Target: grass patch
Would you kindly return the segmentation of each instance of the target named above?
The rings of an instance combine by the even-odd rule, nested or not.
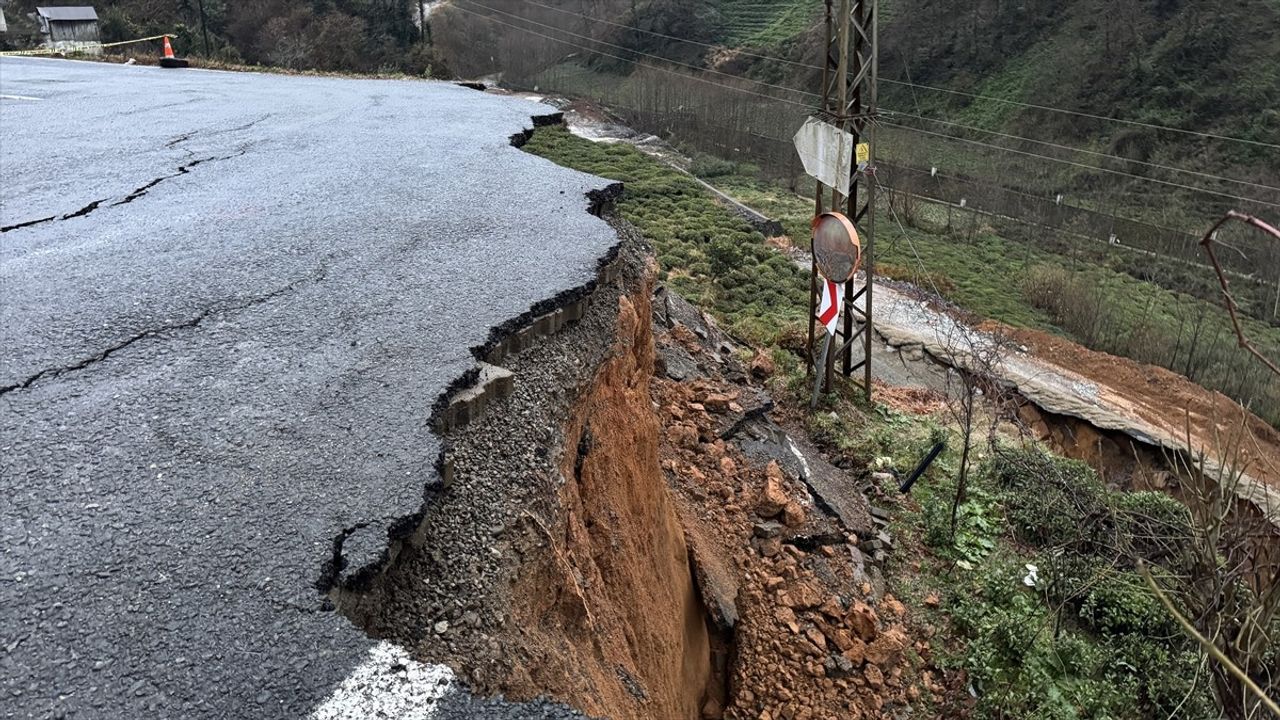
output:
[[[1010,240],[972,214],[924,203],[916,212],[916,226],[898,227],[885,205],[881,207],[876,258],[900,277],[937,290],[970,312],[1012,325],[1056,333],[1094,349],[1169,368],[1250,405],[1254,412],[1273,425],[1280,425],[1280,384],[1270,382],[1251,357],[1234,347],[1227,317],[1221,306],[1080,258],[1072,260],[1029,243]],[[654,245],[664,279],[678,292],[709,309],[736,333],[760,345],[776,345],[804,333],[807,284],[805,273],[764,243],[764,237],[717,203],[688,177],[626,144],[601,145],[574,136],[559,127],[538,130],[525,149],[567,166],[626,183],[619,209]],[[806,238],[813,205],[783,186],[758,179],[746,168],[700,155],[696,167],[713,175],[715,184],[747,204],[779,220],[791,238]],[[1280,357],[1280,330],[1246,317],[1244,327],[1264,354]]]
[[[1174,629],[1132,569],[1139,556],[1153,561],[1163,545],[1187,529],[1187,512],[1172,499],[1152,494],[1123,495],[1107,490],[1088,467],[1029,450],[980,451],[967,500],[960,506],[958,532],[951,534],[950,509],[957,458],[953,450],[943,454],[917,486],[914,500],[903,502],[893,530],[900,548],[928,548],[919,566],[891,554],[885,567],[913,607],[928,593],[940,598],[929,621],[947,628],[954,642],[939,644],[935,661],[941,667],[964,671],[976,698],[976,717],[1062,720],[1082,718],[1211,717],[1216,713],[1200,657],[1189,641]],[[807,277],[752,229],[713,200],[697,183],[627,145],[599,145],[576,137],[559,127],[537,130],[525,149],[554,161],[627,184],[617,209],[652,242],[667,283],[753,342],[768,348],[779,368],[771,389],[784,405],[799,406],[808,394],[800,357],[784,349],[803,327]],[[838,378],[833,392],[804,421],[811,436],[840,467],[910,467],[947,432],[936,420],[905,415],[879,405],[863,405],[849,384]],[[1031,305],[1010,277],[1045,257],[1011,252],[1022,247],[985,232],[967,241],[910,228],[914,248],[886,240],[881,254],[913,262],[916,252],[944,265],[955,296],[1000,316],[1053,327],[1048,313]],[[755,204],[794,210],[783,221],[793,225],[804,216],[782,191],[740,181],[729,190]],[[1119,293],[1134,281],[1101,274],[1098,285]],[[871,491],[881,503],[894,504],[897,490],[886,484]],[[1027,584],[1028,563],[1039,568],[1035,582]],[[1108,538],[1125,537],[1122,557]]]
[[[626,144],[599,144],[574,136],[561,127],[550,127],[537,130],[523,149],[566,166],[625,183],[625,190],[617,206],[622,217],[632,223],[652,242],[660,265],[661,276],[676,292],[709,310],[737,334],[758,345],[777,345],[785,335],[798,333],[804,329],[808,276],[783,255],[766,245],[763,235],[719,204],[696,182]]]
[[[887,267],[890,276],[911,281],[928,290],[936,286],[941,294],[970,312],[1015,326],[1046,331],[1066,337],[1089,348],[1168,368],[1210,388],[1241,400],[1271,425],[1280,426],[1280,384],[1269,382],[1264,369],[1235,345],[1228,317],[1216,298],[1217,290],[1210,271],[1171,262],[1163,264],[1148,256],[1111,255],[1104,266],[1088,253],[1067,256],[1039,242],[1014,240],[979,215],[922,202],[914,210],[914,225],[899,227],[885,202],[878,206],[876,262]],[[791,238],[807,238],[813,203],[781,185],[745,175],[719,175],[712,182],[746,204],[780,221]],[[1280,358],[1280,329],[1248,317],[1242,319],[1247,333],[1265,355]],[[1174,290],[1153,280],[1183,287],[1199,281],[1201,297]]]
[[[766,2],[762,0],[720,0],[719,6],[723,30],[722,42],[731,47],[773,45],[791,38],[803,32],[815,21],[822,9],[822,3],[817,0],[779,0],[775,2]]]
[[[945,627],[960,641],[943,650],[940,665],[965,672],[976,699],[976,717],[1048,720],[1091,718],[1217,717],[1216,707],[1197,647],[1173,627],[1172,621],[1132,568],[1144,541],[1170,540],[1188,531],[1186,508],[1166,496],[1149,493],[1127,494],[1107,491],[1094,472],[1080,463],[1029,450],[1000,449],[974,475],[954,539],[949,531],[955,457],[948,453],[918,486],[913,501],[903,502],[893,531],[901,538],[913,538],[928,548],[920,569],[897,563],[889,568],[895,583],[916,599],[930,594],[938,598],[937,609],[925,611],[925,621]],[[1107,539],[1119,531],[1131,553],[1119,553]],[[1030,566],[1037,570],[1029,585]]]

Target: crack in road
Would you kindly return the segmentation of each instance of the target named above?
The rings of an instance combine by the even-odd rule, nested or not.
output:
[[[238,312],[261,304],[298,290],[305,285],[321,283],[327,278],[329,262],[333,259],[334,253],[326,256],[316,270],[308,276],[265,294],[254,297],[244,302],[218,307],[207,308],[187,320],[140,332],[95,354],[70,365],[44,369],[16,383],[0,387],[0,397],[15,391],[27,389],[39,381],[90,367],[143,340],[159,337],[182,330],[198,327],[210,317]]]
[[[326,560],[315,583],[315,589],[322,594],[327,594],[337,583],[337,579],[346,567],[347,563],[343,553],[343,547],[347,539],[358,531],[369,527],[380,520],[374,519],[359,522],[343,528],[332,540],[331,556]]]
[[[58,215],[32,220],[8,226],[0,227],[0,232],[5,232],[46,222],[57,219]]]
[[[197,136],[205,137],[209,137],[221,135],[247,130],[268,119],[271,115],[267,113],[258,118],[241,125],[223,129],[210,131],[204,130],[194,130],[177,136],[167,142],[164,147],[171,148],[185,142]]]
[[[207,162],[228,160],[247,154],[247,147],[229,155],[223,156],[212,156],[199,159],[178,167],[177,172],[173,174],[157,178],[137,188],[122,199],[110,205],[113,207],[130,203],[148,193],[150,189],[163,182],[189,173],[191,169]]]
[[[211,156],[199,159],[178,167],[175,173],[156,178],[132,191],[122,199],[110,204],[109,208],[129,203],[146,194],[154,187],[162,182],[187,174],[195,167],[208,162],[229,160],[245,155],[248,151],[248,147],[243,147],[238,151],[226,156]],[[56,215],[6,226],[0,228],[1,233],[57,220],[68,220],[88,215],[110,200],[110,198],[103,198],[91,202],[87,205],[75,211],[61,215]]]

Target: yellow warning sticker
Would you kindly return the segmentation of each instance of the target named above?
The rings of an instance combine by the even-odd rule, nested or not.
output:
[[[860,164],[869,162],[869,143],[858,143],[856,146],[856,162]]]

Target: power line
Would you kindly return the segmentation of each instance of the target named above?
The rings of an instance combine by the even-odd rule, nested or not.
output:
[[[683,78],[693,80],[725,89],[743,93],[766,99],[789,104],[813,110],[809,104],[757,92],[744,88],[736,87],[697,76],[677,71],[631,58],[627,58],[590,48],[525,27],[512,24],[499,19],[467,8],[458,4],[452,4],[452,8],[501,25],[573,47],[580,50],[667,73]]]
[[[918,89],[944,93],[1038,110],[1066,114],[1098,120],[1196,136],[1257,146],[1280,149],[1280,144],[1185,129],[1145,122],[1117,118],[1033,103],[1028,103],[911,82],[881,78],[881,82]],[[526,3],[559,13],[575,16],[589,21],[640,32],[649,35],[711,49],[720,49],[726,46],[675,36],[587,15],[555,7],[533,0],[525,0]],[[782,63],[797,67],[819,71],[824,70],[822,66],[771,55],[760,54],[738,49],[732,49],[738,55]]]
[[[467,0],[472,4],[491,12],[499,13],[524,22],[559,32],[591,42],[611,47],[627,52],[676,65],[699,72],[711,73],[736,80],[745,81],[778,90],[819,98],[819,94],[790,87],[744,77],[712,69],[701,67],[687,63],[629,48],[568,30],[557,26],[539,22],[519,15],[487,6],[474,0]]]
[[[908,131],[957,141],[1063,164],[1087,170],[1106,173],[1143,181],[1151,182],[1201,193],[1210,194],[1234,200],[1239,202],[1252,203],[1280,208],[1280,204],[1256,199],[1245,198],[1227,193],[1139,175],[1093,165],[1085,164],[984,142],[886,121],[882,121],[884,125]]]
[[[961,91],[885,78],[881,78],[880,82],[939,92],[1044,111],[1061,113],[1081,117],[1191,135],[1220,140],[1237,142],[1250,145],[1280,149],[1280,144],[1190,130],[1143,122],[1110,117],[1072,110],[1011,100]]]
[[[968,211],[1001,219],[1043,230],[1054,231],[1062,235],[1099,244],[1108,242],[1099,237],[1078,232],[1062,227],[970,206],[962,208]],[[1176,255],[1163,253],[1153,249],[1126,244],[1112,246],[1120,251],[1140,254],[1196,268],[1211,269],[1209,265]],[[898,191],[926,202],[960,208],[957,204],[944,198],[938,198],[905,189],[898,189]],[[1234,277],[1259,284],[1266,283],[1254,275],[1235,270],[1227,269],[1223,271]],[[1037,247],[1033,241],[1022,241],[1033,247]],[[891,203],[889,210],[896,215]],[[876,182],[882,188],[884,187],[877,178]],[[899,227],[905,233],[900,220]],[[890,191],[896,190],[891,187]]]
[[[1280,191],[1280,188],[1253,182],[1224,177],[1198,171],[1171,167],[1134,159],[1126,158],[1090,150],[988,130],[919,115],[912,115],[908,113],[896,113],[906,116],[930,122],[957,127],[993,135],[1085,154],[1112,159],[1123,162],[1128,162],[1173,172],[1179,172],[1218,181],[1255,187],[1272,191]],[[660,56],[635,50],[619,45],[576,33],[556,26],[543,23],[511,13],[491,8],[479,3],[474,3],[490,11],[500,13],[533,24],[568,34],[573,36],[619,49],[628,52],[677,65],[698,72],[707,72],[738,80],[743,80],[775,89],[816,97],[820,97],[816,94],[797,89],[756,80],[676,61]],[[553,7],[533,0],[525,0],[530,4],[565,14],[572,15],[593,22],[605,23],[612,26],[630,29],[660,37],[710,48],[719,47],[714,45],[647,30],[629,25],[601,19],[592,18],[586,15]],[[776,57],[743,52],[743,54],[762,59],[772,60],[815,69],[822,69],[817,66],[809,65]],[[889,82],[907,85],[913,88],[919,88],[949,92],[960,92],[939,88],[897,81],[885,80]],[[1161,181],[1136,175],[1125,173],[1129,177],[1157,182]],[[1068,113],[1076,112],[1043,106],[1034,107]],[[966,94],[971,96],[1003,102],[1003,99],[986,97],[972,94]],[[1227,139],[1234,139],[1223,136],[1215,136],[1205,133],[1200,133],[1206,136]],[[1192,132],[1173,128],[1165,128],[1181,132]],[[589,48],[573,45],[580,49],[591,51]],[[1114,119],[1118,122],[1134,122]],[[1235,197],[1220,193],[1213,193],[1223,195],[1227,197]],[[1175,184],[1173,185],[1183,187],[1190,187]],[[1244,198],[1234,198],[1240,200],[1247,200]],[[730,87],[721,84],[720,87]],[[1254,201],[1269,204],[1264,201]]]
[[[932,171],[880,158],[877,163],[892,169],[944,178],[970,185],[975,185],[1045,203],[1058,204],[1054,199],[963,176]],[[1183,230],[1125,216],[1096,210],[1068,203],[1061,205],[1064,209],[1077,213],[1083,213],[1133,224],[1160,231],[1194,242],[1197,236]],[[966,209],[1036,228],[1052,230],[1077,238],[1097,242],[1107,242],[1101,238],[1070,230],[1062,226],[1049,224],[970,205]],[[1198,267],[1208,267],[1177,254],[1127,244],[1118,246],[1121,250],[1141,253]],[[900,188],[904,192],[929,202],[960,207],[954,200],[926,195]],[[790,146],[793,141],[759,133],[758,137]],[[1255,281],[1255,276],[1232,269],[1231,272],[1235,276]],[[880,182],[877,175],[876,182]]]
[[[933,274],[928,271],[910,236],[890,200],[887,204],[891,215],[895,221],[902,236],[906,241],[916,261],[922,276],[927,280],[932,287],[936,296],[941,299],[946,299],[934,281]],[[884,189],[877,176],[872,173],[872,180],[880,191]]]
[[[1255,187],[1266,190],[1280,192],[1280,187],[1273,186],[1186,169],[1172,167],[1131,158],[1127,158],[1097,151],[1014,135],[935,118],[882,108],[885,112],[924,121],[1025,142],[1031,143],[1123,162],[1127,162],[1167,171],[1184,173],[1218,181]]]
[[[909,126],[886,122],[887,125],[909,131],[921,133],[1064,164],[1088,170],[1096,171],[1198,192],[1221,196],[1241,202],[1252,202],[1277,208],[1280,204],[1260,200],[1245,198],[1216,191],[1075,162],[946,134],[933,132]],[[718,87],[748,94],[758,97],[808,108],[807,104],[728,85],[703,78],[591,48],[498,19],[455,4],[453,7],[486,20],[570,46],[577,49],[691,79]],[[698,67],[595,39],[499,10],[474,2],[480,7],[537,25],[636,54],[667,62],[699,72],[709,72],[737,80],[742,80],[801,94],[817,96],[813,93],[743,78],[730,74]]]
[[[882,159],[878,163],[893,169],[950,179],[958,182],[986,187],[996,191],[1013,194],[1043,203],[1057,204],[1053,199],[1020,191],[968,177],[937,172]],[[1107,240],[1095,236],[1070,230],[1064,227],[984,209],[974,206],[967,206],[969,210],[1040,229],[1053,230],[1075,238],[1100,243]],[[1182,230],[1124,216],[1069,204],[1060,206],[1070,211],[1094,215],[1162,231],[1193,241],[1195,236]],[[1123,251],[1140,253],[1168,260],[1192,265],[1198,267],[1208,267],[1179,255],[1126,244],[1117,246]],[[901,190],[929,202],[960,207],[955,201],[921,194],[907,189]],[[750,133],[752,136],[782,144],[790,147],[794,141],[761,133]],[[1234,276],[1252,280],[1254,276],[1232,270]],[[717,126],[726,131],[741,132],[739,129]],[[884,188],[877,175],[874,182]]]
[[[724,48],[725,46],[675,36],[608,20],[601,18],[595,18],[584,14],[558,8],[532,0],[525,0],[526,3],[557,12],[616,27],[632,30],[654,36],[715,50]],[[757,54],[743,50],[733,49],[736,54],[759,59],[776,61],[799,67],[821,71],[823,67],[770,55]]]
[[[1196,239],[1194,235],[1183,230],[1168,227],[1150,222],[1070,204],[1060,204],[1053,199],[960,175],[954,175],[889,161],[881,160],[881,164],[896,172],[903,171],[945,179],[971,186],[980,186],[999,192],[1019,196],[1044,204],[1051,204],[1070,212],[1087,214],[1116,221],[1121,221],[1168,233],[1192,241]],[[1095,240],[1094,236],[1071,231],[1060,226],[1027,219],[1001,212],[968,207],[981,212],[1036,227],[1056,230],[1081,238]],[[925,200],[958,206],[957,201],[925,195],[902,187],[904,192],[909,192]],[[1184,260],[1176,255],[1145,249],[1140,250],[1154,255],[1175,260]],[[1132,250],[1140,249],[1133,246],[1120,246]]]
[[[919,174],[927,174],[933,177],[948,179],[961,183],[985,187],[1000,192],[1024,197],[1039,202],[1060,205],[1055,199],[980,180],[962,175],[955,175],[932,169],[926,169],[882,158],[877,162],[891,168]],[[1196,235],[1181,229],[1172,228],[1146,220],[1142,220],[1069,203],[1065,203],[1060,206],[1076,213],[1085,213],[1143,226],[1182,236],[1195,241]],[[752,133],[752,136],[791,146],[794,140],[759,133]],[[1000,215],[1009,219],[1033,225],[1037,227],[1051,227],[1039,223],[1023,220],[1014,216]],[[939,136],[962,141],[967,139],[948,135],[931,133]],[[1174,259],[1182,259],[1171,255],[1150,251],[1154,254]],[[1213,192],[1190,186],[1178,186],[1202,192]],[[1045,156],[1044,159],[1060,162],[1070,162]],[[943,199],[922,197],[938,202],[950,202]],[[911,127],[893,125],[908,130],[919,130]],[[1105,170],[1094,166],[1082,166],[1090,169]],[[990,146],[1000,149],[1014,150],[1001,146]],[[1140,176],[1133,176],[1143,180],[1153,180]],[[741,132],[732,128],[721,128],[722,129]],[[1252,202],[1264,202],[1262,201],[1241,199]],[[1083,234],[1077,237],[1088,237]]]

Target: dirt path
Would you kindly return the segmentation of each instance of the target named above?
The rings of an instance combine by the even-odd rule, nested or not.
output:
[[[1095,351],[1042,332],[1012,328],[990,321],[973,328],[901,290],[876,284],[876,329],[892,347],[919,347],[940,361],[963,365],[954,348],[990,346],[1001,335],[1015,345],[999,365],[998,374],[1032,402],[1049,412],[1081,419],[1098,428],[1120,432],[1149,445],[1173,450],[1186,448],[1189,428],[1191,448],[1205,451],[1210,472],[1220,476],[1230,459],[1221,449],[1238,443],[1247,474],[1237,493],[1275,518],[1280,518],[1280,432],[1223,395],[1204,388],[1168,370]]]

